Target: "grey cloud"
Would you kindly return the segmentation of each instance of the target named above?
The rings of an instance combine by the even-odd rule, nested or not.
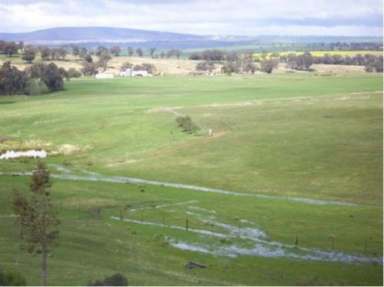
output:
[[[101,26],[124,27],[194,33],[205,34],[246,34],[250,35],[270,33],[303,35],[323,33],[331,35],[379,35],[382,31],[382,14],[381,0],[243,0],[186,0],[182,1],[174,0],[68,0],[59,1],[0,0],[0,31],[27,31],[58,26]]]

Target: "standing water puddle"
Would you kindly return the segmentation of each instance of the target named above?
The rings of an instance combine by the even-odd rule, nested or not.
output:
[[[207,230],[189,228],[189,232],[195,233],[201,236],[212,237],[231,240],[236,239],[240,243],[225,245],[218,242],[210,244],[191,243],[170,238],[167,239],[170,245],[180,249],[201,252],[221,256],[236,257],[241,255],[271,257],[284,257],[309,260],[354,263],[373,263],[382,264],[382,258],[348,254],[337,251],[324,251],[317,249],[305,248],[270,240],[264,231],[253,227],[239,227],[221,222],[217,221],[215,216],[215,212],[210,212],[209,216],[196,213],[195,211],[204,211],[201,207],[191,207],[187,214],[194,216],[202,222],[210,224],[224,231],[220,232],[215,232]],[[57,165],[50,165],[62,174],[50,174],[54,178],[65,180],[71,180],[136,184],[145,184],[179,188],[197,191],[218,193],[225,195],[246,196],[260,198],[285,200],[307,204],[314,204],[321,205],[326,204],[345,205],[356,206],[353,204],[337,201],[332,201],[280,196],[273,196],[258,194],[249,194],[183,184],[155,181],[128,177],[116,176],[106,176],[92,172],[82,171],[83,175],[76,175],[68,169]],[[131,223],[156,226],[162,228],[169,228],[184,231],[185,227],[174,225],[167,225],[154,222],[145,221],[130,219],[122,219]],[[22,155],[46,157],[46,151],[27,151]],[[14,172],[12,173],[0,172],[0,175],[7,175],[30,176],[33,172]],[[243,223],[256,224],[243,219]],[[188,204],[194,202],[183,202],[176,205]],[[122,220],[118,217],[111,217],[115,220]],[[160,205],[156,208],[168,207]],[[0,159],[5,158],[3,153]],[[239,244],[241,243],[251,243],[252,244]]]
[[[46,158],[47,156],[47,152],[43,150],[35,150],[19,151],[15,151],[12,150],[8,151],[4,152],[6,153],[0,154],[0,160],[3,159],[10,159],[26,157],[37,158]]]
[[[201,236],[213,238],[225,239],[229,242],[238,241],[235,243],[223,243],[219,240],[214,240],[212,244],[208,244],[195,242],[189,242],[182,240],[178,240],[174,238],[166,237],[167,242],[172,246],[178,249],[204,253],[219,256],[233,257],[242,256],[275,257],[283,257],[303,260],[354,263],[369,263],[382,264],[382,258],[348,254],[337,251],[324,251],[314,248],[307,248],[294,245],[286,244],[276,241],[270,240],[266,233],[262,230],[258,228],[248,227],[240,227],[224,223],[217,221],[216,216],[212,215],[207,216],[193,212],[187,211],[188,215],[193,216],[200,221],[218,227],[222,232],[190,228],[186,231],[185,227],[171,224],[170,225],[147,221],[115,217],[110,217],[114,220],[121,220],[135,224],[155,226],[156,227],[174,229],[197,234]],[[191,208],[196,210],[200,208]]]

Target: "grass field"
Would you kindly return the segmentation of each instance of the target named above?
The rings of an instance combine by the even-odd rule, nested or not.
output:
[[[50,257],[49,283],[56,285],[78,285],[117,272],[125,273],[131,285],[241,285],[245,284],[260,285],[382,285],[382,231],[382,76],[375,74],[321,76],[308,73],[252,76],[214,77],[188,77],[174,76],[133,79],[96,80],[84,79],[67,82],[65,91],[45,96],[0,97],[0,150],[42,148],[52,153],[46,160],[54,177],[54,197],[62,222],[59,244]],[[24,273],[29,284],[39,284],[39,258],[30,256],[21,251],[10,203],[12,189],[28,190],[29,177],[5,175],[14,172],[31,171],[36,160],[0,160],[0,256],[2,266]],[[185,134],[176,126],[175,117],[188,114],[201,129],[196,135]],[[184,265],[189,261],[207,264],[207,269],[186,270]],[[130,177],[153,181],[148,183],[126,184],[130,179],[121,177]],[[162,182],[187,184],[194,187],[169,185]],[[94,215],[95,208],[101,208],[101,217]],[[203,192],[197,186],[211,188]],[[208,136],[209,129],[213,130],[213,136]],[[185,230],[187,218],[189,229]]]

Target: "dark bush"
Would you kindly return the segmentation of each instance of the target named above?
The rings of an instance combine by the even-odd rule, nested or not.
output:
[[[46,64],[45,64],[41,62],[36,62],[38,63],[35,63],[29,67],[26,68],[25,71],[27,73],[28,77],[33,78],[39,78],[42,76],[44,68],[45,68]]]
[[[137,71],[142,70],[144,70],[151,74],[154,74],[156,71],[156,67],[152,64],[148,63],[144,63],[140,65],[135,65],[133,68],[133,70]]]
[[[125,70],[129,69],[133,67],[133,64],[129,62],[125,62],[125,64],[124,62],[120,69],[122,71],[127,71]]]
[[[231,75],[233,73],[238,73],[240,70],[239,63],[237,62],[228,62],[224,64],[221,69],[222,72],[228,75]]]
[[[268,73],[268,74],[272,73],[273,70],[277,67],[278,63],[276,60],[272,59],[266,59],[268,60],[263,60],[260,64],[260,69],[264,72]]]
[[[4,271],[0,266],[0,286],[24,286],[26,285],[26,281],[24,277],[20,274],[15,272],[8,272]]]
[[[289,68],[299,70],[309,70],[310,66],[313,64],[314,60],[311,54],[307,52],[301,55],[289,54],[287,58],[287,63]]]
[[[119,273],[117,273],[111,276],[107,277],[106,277],[102,280],[97,280],[88,284],[88,286],[128,286],[128,282],[127,278],[123,275]]]
[[[91,76],[97,74],[97,69],[95,64],[91,62],[84,61],[82,65],[83,65],[82,69],[81,70],[82,73],[87,76]]]
[[[9,95],[20,94],[24,93],[28,78],[26,72],[20,71],[15,67],[11,66],[11,62],[5,62],[0,69],[0,95]]]
[[[22,59],[26,61],[28,63],[33,63],[31,62],[35,59],[36,53],[36,52],[34,48],[30,46],[28,46],[24,48],[24,52],[22,56]]]
[[[197,71],[201,71],[212,72],[215,68],[215,64],[213,62],[207,61],[203,61],[205,62],[201,62],[196,65],[196,69]]]
[[[8,95],[19,94],[23,94],[23,93],[32,95],[37,94],[40,90],[43,94],[46,90],[46,87],[50,91],[62,90],[64,86],[63,75],[64,70],[60,69],[53,63],[47,65],[43,63],[36,63],[24,71],[20,71],[15,67],[11,66],[10,62],[5,62],[0,69],[0,94]]]
[[[93,59],[91,55],[88,54],[84,56],[84,61],[85,61],[89,63],[93,63]]]
[[[62,73],[58,67],[53,63],[49,63],[51,64],[45,66],[42,73],[41,78],[41,79],[46,85],[50,91],[55,91],[62,90],[64,86],[64,82],[63,80]]]
[[[182,130],[182,131],[190,134],[194,133],[199,130],[199,127],[194,123],[193,122],[189,116],[180,116],[176,118],[176,121],[178,125]]]

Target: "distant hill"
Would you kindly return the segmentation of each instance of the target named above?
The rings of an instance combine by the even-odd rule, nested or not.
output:
[[[13,41],[21,41],[31,44],[50,45],[77,44],[88,47],[95,47],[101,44],[107,46],[115,45],[148,48],[153,47],[163,49],[175,48],[188,49],[219,48],[224,48],[251,49],[270,47],[277,43],[296,44],[342,42],[377,42],[381,43],[382,39],[371,37],[346,37],[324,36],[257,36],[251,37],[247,36],[217,35],[206,36],[189,34],[166,32],[124,28],[100,27],[60,27],[21,33],[0,33],[0,40]]]
[[[23,33],[0,33],[0,39],[8,41],[23,41],[27,43],[58,43],[79,43],[102,42],[135,43],[161,41],[192,41],[205,40],[207,37],[194,35],[166,32],[152,31],[135,29],[103,27],[61,27],[59,28],[53,28]]]

